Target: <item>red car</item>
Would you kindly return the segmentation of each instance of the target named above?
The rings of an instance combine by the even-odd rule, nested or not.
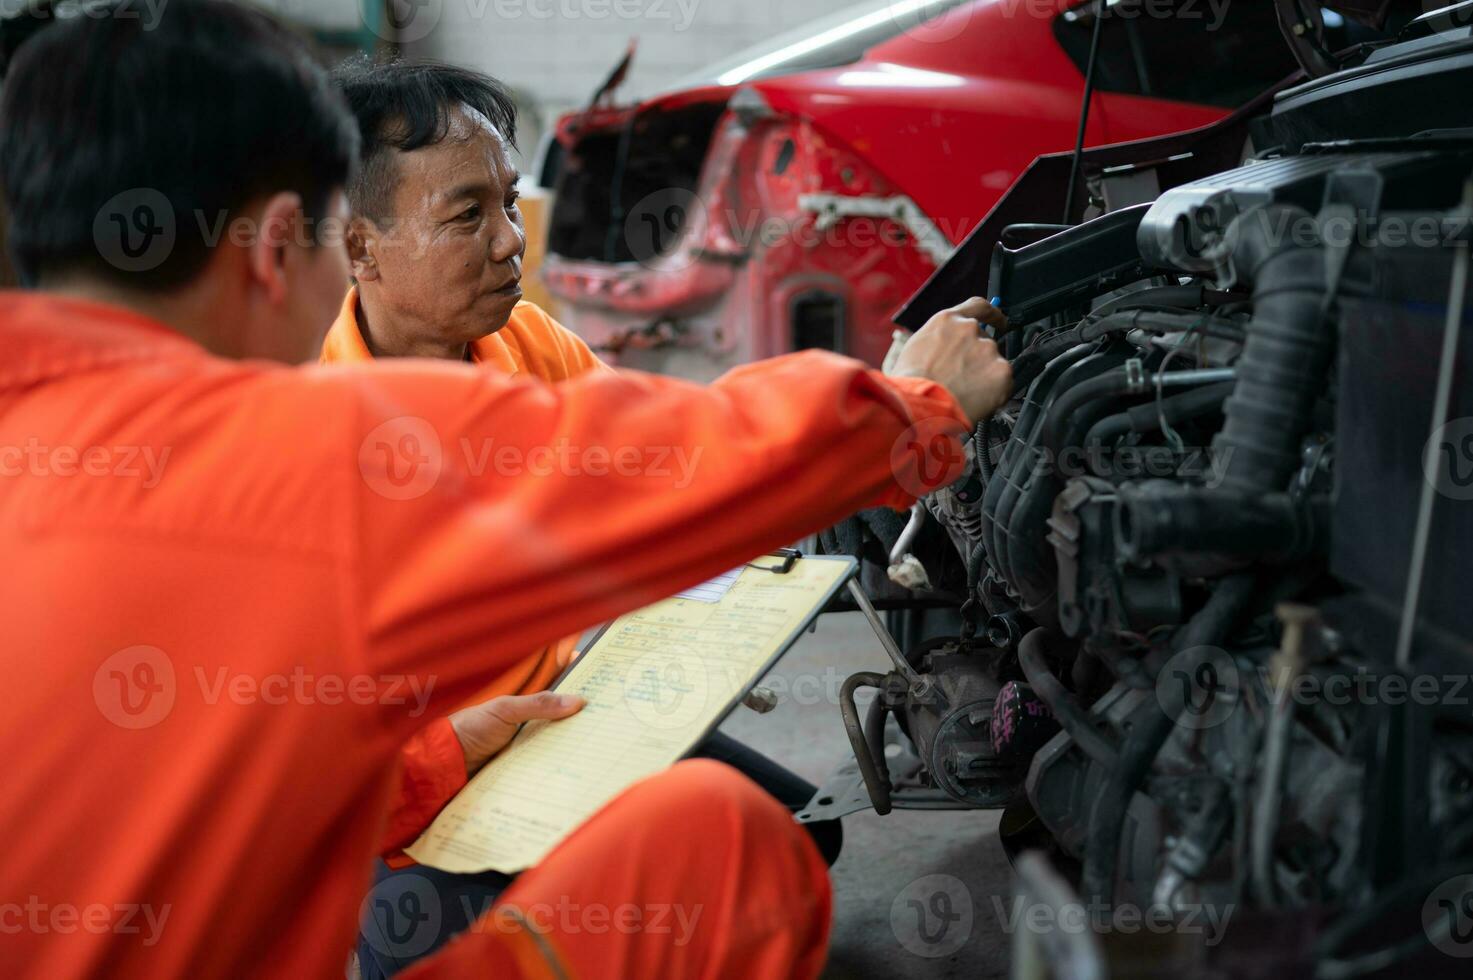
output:
[[[543,183],[555,189],[543,277],[566,322],[614,362],[706,380],[734,364],[803,348],[828,347],[879,365],[892,340],[891,317],[1038,155],[1074,147],[1096,6],[1093,0],[891,0],[864,4],[718,64],[685,84],[631,107],[607,104],[626,63],[587,110],[560,118],[541,169]],[[1206,125],[1293,72],[1270,5],[1204,0],[1112,0],[1103,28],[1087,145],[1128,141]]]

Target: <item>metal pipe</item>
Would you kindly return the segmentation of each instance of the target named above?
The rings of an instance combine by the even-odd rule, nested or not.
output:
[[[850,593],[870,624],[900,674],[913,686],[922,683],[922,678],[909,663],[856,579],[851,578],[847,584]]]

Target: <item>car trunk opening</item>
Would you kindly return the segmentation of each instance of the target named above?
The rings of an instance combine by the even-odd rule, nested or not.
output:
[[[651,253],[650,242],[631,242],[625,228],[627,216],[654,194],[673,203],[660,211],[667,218],[651,231],[657,236],[655,251],[663,251],[677,238],[689,208],[680,205],[695,191],[712,136],[726,106],[723,100],[667,110],[635,111],[625,124],[583,132],[565,155],[555,187],[556,196],[549,227],[548,251],[566,258],[618,262],[647,260]]]

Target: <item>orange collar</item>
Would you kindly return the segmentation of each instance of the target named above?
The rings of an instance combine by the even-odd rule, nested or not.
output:
[[[325,363],[361,362],[373,360],[374,356],[367,346],[357,320],[358,300],[357,286],[351,286],[346,296],[339,314],[326,335],[319,361]],[[473,342],[471,346],[471,360],[478,363],[485,361],[496,362],[494,347],[499,343],[493,334]]]

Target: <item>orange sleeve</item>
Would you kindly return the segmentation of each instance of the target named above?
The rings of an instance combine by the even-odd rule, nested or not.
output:
[[[409,738],[400,751],[400,775],[380,851],[385,854],[396,852],[413,841],[429,824],[443,807],[467,782],[466,763],[462,747],[448,718],[440,718]]]
[[[518,314],[537,319],[537,338],[550,349],[548,353],[556,357],[564,370],[563,378],[572,378],[591,371],[610,371],[615,370],[599,358],[581,337],[563,325],[541,308],[531,303],[524,303],[518,309]]]
[[[355,508],[358,605],[349,618],[362,629],[362,651],[368,669],[419,679],[431,712],[448,710],[524,651],[652,602],[873,505],[900,507],[959,476],[966,419],[944,387],[916,379],[889,380],[859,362],[825,352],[807,351],[736,369],[708,387],[630,371],[595,372],[555,386],[519,381],[447,365],[400,362],[357,368],[352,380]]]

